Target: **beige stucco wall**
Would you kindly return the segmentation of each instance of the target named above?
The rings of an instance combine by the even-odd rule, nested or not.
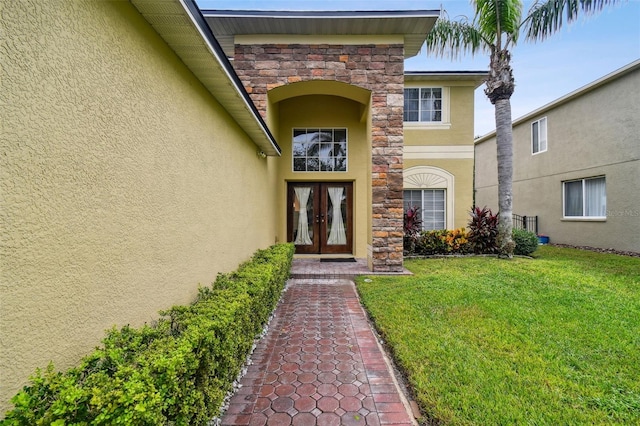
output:
[[[448,92],[448,99],[443,100],[443,108],[448,110],[443,115],[449,119],[443,118],[442,125],[438,124],[432,125],[425,123],[405,123],[404,146],[417,145],[438,145],[442,146],[457,145],[473,146],[474,116],[474,100],[475,82],[449,82],[425,80],[420,82],[410,81],[405,81],[405,87],[442,87],[445,91],[445,97]]]
[[[69,367],[100,342],[106,328],[128,324],[138,326],[157,317],[156,311],[192,301],[199,283],[210,284],[218,272],[232,270],[259,248],[272,244],[276,238],[275,193],[267,184],[274,180],[267,161],[256,156],[257,148],[128,2],[15,0],[0,6],[3,38],[0,45],[1,69],[0,208],[0,410],[5,411],[9,399],[36,369],[52,360],[59,369]]]
[[[640,251],[640,122],[637,118],[640,114],[640,68],[554,108],[541,111],[514,126],[514,157],[513,210],[517,215],[539,215],[539,232],[550,236],[551,242]],[[564,220],[562,206],[562,181],[598,176],[606,176],[607,216],[605,221],[581,220]],[[497,208],[497,172],[495,136],[476,145],[476,184],[478,204]],[[548,136],[548,151],[531,155],[531,123],[547,116]]]
[[[405,149],[404,162],[405,171],[418,166],[427,166],[444,170],[454,176],[453,223],[447,223],[448,228],[453,229],[467,226],[469,218],[469,211],[473,204],[473,162],[474,98],[475,83],[471,81],[435,81],[425,80],[405,82],[405,87],[442,87],[444,91],[444,109],[446,109],[442,124],[431,125],[420,123],[405,123],[404,134]]]
[[[363,107],[361,103],[339,96],[317,95],[304,95],[288,98],[271,106],[278,111],[274,114],[279,117],[277,138],[282,149],[282,157],[272,159],[278,170],[278,235],[280,240],[287,241],[286,206],[287,183],[299,181],[338,181],[353,182],[353,253],[356,258],[367,258],[367,236],[370,213],[370,197],[371,187],[370,176],[371,150],[366,121],[362,122]],[[293,128],[317,128],[315,127],[338,128],[347,128],[348,140],[347,172],[294,172],[292,165],[292,142]],[[306,83],[299,83],[301,90]]]

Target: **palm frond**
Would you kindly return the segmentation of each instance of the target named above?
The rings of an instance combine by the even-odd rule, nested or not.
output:
[[[536,41],[541,41],[547,38],[561,29],[566,19],[566,24],[570,24],[576,20],[582,15],[588,15],[596,13],[607,7],[621,2],[621,0],[548,0],[541,2],[536,2],[529,11],[526,18],[523,22],[527,40]]]
[[[505,35],[516,43],[517,41],[521,23],[523,3],[519,0],[474,0],[473,3],[476,10],[475,23],[485,37],[501,37]]]
[[[491,46],[490,41],[485,39],[477,28],[467,22],[461,21],[452,21],[445,18],[440,18],[426,38],[426,45],[429,52],[442,57],[449,57],[454,60],[461,55],[468,52],[473,55],[479,51],[490,51]]]

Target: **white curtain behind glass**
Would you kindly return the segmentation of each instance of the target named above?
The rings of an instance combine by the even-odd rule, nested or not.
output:
[[[585,202],[585,216],[606,217],[606,203],[605,178],[598,178],[596,179],[591,179],[585,180],[585,193],[586,197]]]
[[[307,204],[311,190],[311,187],[295,187],[294,189],[296,196],[298,199],[300,208],[298,217],[297,234],[294,243],[297,245],[311,245],[312,241],[309,234],[308,221]]]
[[[565,182],[565,195],[565,216],[570,217],[579,216],[583,216],[583,200],[582,181],[574,181],[572,182]]]
[[[342,205],[342,199],[344,191],[344,188],[338,187],[327,188],[332,205],[333,212],[332,217],[332,224],[328,239],[327,244],[332,245],[346,245],[346,233],[341,209]]]

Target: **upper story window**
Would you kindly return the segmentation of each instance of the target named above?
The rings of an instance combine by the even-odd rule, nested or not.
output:
[[[535,154],[547,151],[547,118],[545,117],[532,123],[531,131],[532,139],[532,153]]]
[[[605,177],[596,177],[563,182],[563,216],[566,218],[579,218],[602,219],[606,218],[606,188]]]
[[[404,122],[418,122],[439,123],[443,121],[443,88],[428,88],[408,88],[404,89]]]
[[[300,172],[343,172],[347,171],[347,128],[341,128],[303,129],[297,128],[293,130],[293,171]]]

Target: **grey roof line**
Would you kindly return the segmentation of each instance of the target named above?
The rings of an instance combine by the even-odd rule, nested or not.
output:
[[[221,46],[209,27],[204,18],[202,12],[196,4],[194,0],[184,0],[187,9],[194,20],[197,27],[203,37],[212,47],[216,58],[224,68],[236,89],[257,121],[274,148],[278,155],[281,154],[281,149],[274,137],[245,88]]]
[[[552,101],[523,115],[512,120],[512,126],[514,127],[533,118],[573,100],[627,74],[640,69],[640,59],[636,59],[630,63],[607,74],[591,82]],[[497,134],[495,129],[475,140],[474,144],[483,143]]]
[[[203,9],[202,14],[206,17],[210,16],[221,17],[262,17],[285,18],[329,18],[333,19],[338,18],[388,18],[411,17],[437,17],[441,14],[439,10],[392,10],[382,11],[378,10],[374,11],[287,11],[283,10],[279,11],[259,10],[227,10]]]
[[[405,75],[487,75],[489,71],[485,70],[460,70],[462,71],[454,70],[446,70],[444,71],[404,71]]]
[[[194,0],[167,0],[160,2],[156,0],[130,0],[136,9],[190,70],[194,75],[240,126],[261,150],[268,155],[280,155],[282,151],[237,75],[234,69],[201,13]]]

